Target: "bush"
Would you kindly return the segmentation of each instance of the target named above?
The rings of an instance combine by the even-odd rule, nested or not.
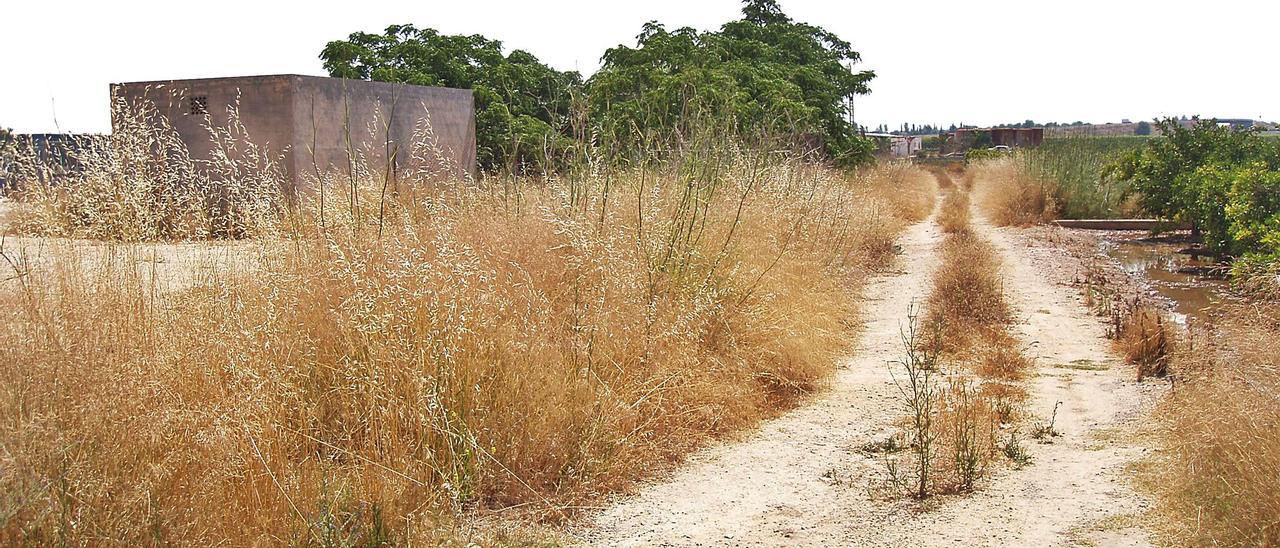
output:
[[[1165,218],[1192,223],[1203,234],[1206,245],[1213,251],[1234,255],[1271,253],[1276,249],[1274,232],[1280,212],[1280,202],[1274,191],[1280,181],[1280,145],[1251,131],[1222,127],[1212,121],[1202,120],[1189,130],[1172,120],[1158,122],[1164,136],[1148,141],[1144,147],[1127,153],[1108,168],[1109,177],[1131,184],[1145,210]]]

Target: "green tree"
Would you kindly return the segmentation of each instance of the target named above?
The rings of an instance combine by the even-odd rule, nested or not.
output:
[[[1280,201],[1269,193],[1274,192],[1272,173],[1280,169],[1280,151],[1275,143],[1261,137],[1252,131],[1221,126],[1210,120],[1200,120],[1190,128],[1184,128],[1174,118],[1157,121],[1162,137],[1150,140],[1143,147],[1126,153],[1106,169],[1105,176],[1129,183],[1146,211],[1165,218],[1192,223],[1203,235],[1206,245],[1217,252],[1237,254],[1260,251],[1255,247],[1266,240],[1265,230]]]
[[[501,42],[478,35],[443,35],[432,29],[419,29],[411,25],[391,25],[383,34],[353,33],[347,39],[329,42],[320,55],[325,69],[334,77],[473,89],[476,105],[477,161],[485,169],[501,168],[524,169],[547,167],[571,145],[568,137],[572,97],[581,90],[581,76],[575,72],[560,72],[544,64],[528,52],[516,50],[504,56]]]
[[[1152,134],[1152,128],[1150,123],[1146,121],[1139,121],[1135,128],[1135,135],[1142,136],[1147,136]]]
[[[591,116],[604,138],[622,149],[661,148],[687,139],[695,128],[721,124],[742,137],[820,138],[824,150],[840,163],[854,164],[869,160],[875,145],[860,136],[850,118],[848,105],[855,96],[870,92],[867,84],[875,75],[869,71],[854,72],[851,67],[861,60],[849,43],[822,28],[791,20],[773,0],[745,0],[741,19],[724,24],[718,32],[700,32],[687,27],[670,31],[655,21],[644,25],[634,48],[620,45],[605,52],[602,67],[587,83]]]

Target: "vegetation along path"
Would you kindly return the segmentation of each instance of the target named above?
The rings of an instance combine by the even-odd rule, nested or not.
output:
[[[901,353],[900,328],[912,303],[925,300],[938,262],[935,250],[944,237],[935,216],[908,229],[900,241],[903,251],[898,270],[877,278],[866,290],[869,299],[859,352],[839,368],[829,389],[809,404],[769,423],[745,440],[714,446],[692,456],[683,468],[598,513],[581,539],[598,545],[953,545],[1055,545],[1090,544],[1142,546],[1150,543],[1131,518],[1146,506],[1123,479],[1124,468],[1144,451],[1117,434],[1128,429],[1143,398],[1109,348],[1102,323],[1083,306],[1068,282],[1073,274],[1067,256],[1047,247],[1036,247],[1015,231],[990,227],[975,215],[975,227],[1003,255],[1007,297],[1019,316],[1015,328],[1037,360],[1027,407],[1058,433],[1043,443],[1026,441],[1033,463],[1023,468],[999,470],[970,495],[934,497],[924,503],[911,500],[878,500],[868,493],[884,474],[884,463],[859,448],[890,433],[902,411],[901,396],[891,377]]]

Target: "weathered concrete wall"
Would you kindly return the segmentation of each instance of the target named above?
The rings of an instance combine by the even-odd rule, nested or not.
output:
[[[281,167],[298,188],[307,188],[317,172],[347,173],[352,153],[380,177],[388,165],[392,168],[391,180],[401,181],[408,170],[425,170],[440,178],[457,178],[475,173],[475,135],[474,102],[471,90],[441,88],[294,75],[260,76],[142,82],[111,85],[111,94],[129,101],[145,100],[153,103],[181,137],[195,161],[210,161],[214,148],[207,125],[226,128],[230,121],[228,107],[238,104],[239,119],[251,141],[282,158]],[[428,134],[428,126],[433,136],[429,150],[414,146],[414,139]]]
[[[349,151],[363,158],[369,167],[382,171],[390,164],[394,173],[402,176],[408,170],[425,171],[439,177],[457,177],[475,172],[475,119],[472,92],[467,90],[312,77],[296,77],[298,82],[294,92],[294,168],[298,173],[336,171],[345,173],[348,168]]]

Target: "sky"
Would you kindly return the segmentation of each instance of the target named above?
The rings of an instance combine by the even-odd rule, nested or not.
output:
[[[873,70],[872,93],[855,100],[857,122],[870,127],[910,123],[986,125],[1024,120],[1093,123],[1181,115],[1280,120],[1280,72],[1273,66],[1280,51],[1280,1],[1217,0],[1209,2],[1110,0],[1041,1],[873,0],[779,0],[784,11],[794,19],[821,26],[852,43],[863,59],[857,70]],[[605,49],[623,43],[632,45],[644,22],[655,20],[668,26],[713,29],[741,14],[738,0],[546,1],[490,0],[342,1],[277,2],[268,0],[152,1],[5,0],[0,23],[0,125],[21,132],[109,132],[108,85],[113,82],[268,74],[326,75],[317,56],[326,43],[357,31],[380,32],[389,24],[409,23],[451,34],[482,34],[511,48],[528,50],[556,69],[593,73]]]

